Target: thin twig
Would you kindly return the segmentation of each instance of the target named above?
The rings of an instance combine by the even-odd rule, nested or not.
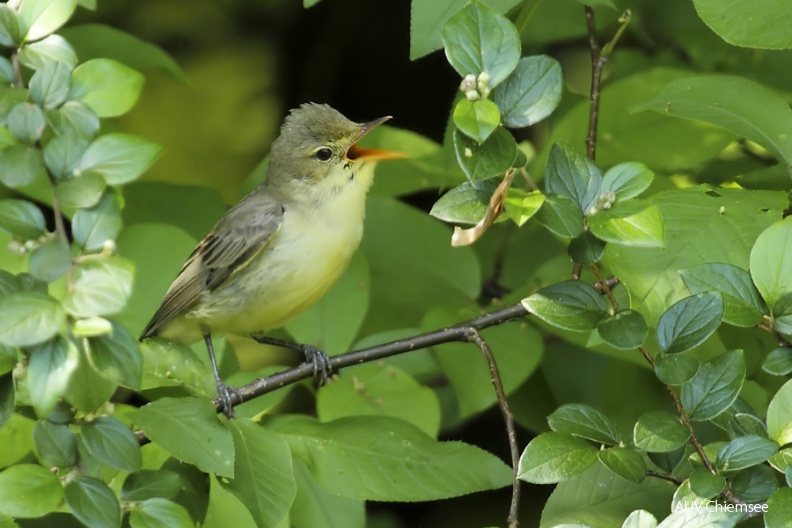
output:
[[[597,132],[600,98],[601,83],[602,73],[608,58],[601,53],[601,47],[597,38],[596,31],[595,17],[593,8],[589,6],[585,6],[585,11],[592,65],[590,96],[590,105],[588,133],[586,139],[587,155],[593,162],[596,157],[596,152]]]
[[[602,274],[599,268],[596,263],[592,263],[590,266],[597,280],[597,284],[599,285],[601,292],[605,294],[612,306],[615,311],[619,311],[620,309],[619,305],[612,292],[608,282]]]
[[[653,470],[646,470],[646,476],[657,478],[671,482],[677,485],[682,485],[684,482],[684,480],[673,475],[661,473],[657,472]]]
[[[509,408],[502,382],[494,356],[488,345],[475,328],[469,328],[466,337],[468,341],[475,344],[483,354],[488,364],[492,383],[494,387],[506,427],[511,454],[513,474],[511,504],[507,521],[509,528],[517,528],[519,524],[518,517],[518,510],[520,498],[520,481],[518,477],[519,452],[513,416]]]

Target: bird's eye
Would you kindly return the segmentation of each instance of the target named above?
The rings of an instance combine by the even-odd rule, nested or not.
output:
[[[322,161],[327,161],[333,156],[333,152],[330,148],[326,147],[321,147],[315,151],[314,155],[317,160]]]

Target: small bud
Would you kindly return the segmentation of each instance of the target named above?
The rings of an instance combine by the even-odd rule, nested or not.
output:
[[[473,154],[472,150],[468,147],[467,146],[464,150],[464,156],[468,158],[470,158],[474,155]]]
[[[726,210],[725,206],[720,206],[719,210],[719,214],[721,215],[725,214]]]
[[[466,93],[470,91],[475,89],[476,85],[476,78],[472,74],[468,74],[468,75],[464,77],[460,84],[460,91]]]
[[[115,241],[111,239],[108,239],[103,242],[101,253],[106,256],[109,256],[115,253],[117,247]]]
[[[32,250],[36,248],[39,245],[37,241],[33,240],[29,240],[25,241],[24,246],[26,250]]]
[[[486,71],[482,71],[479,75],[477,79],[477,82],[479,89],[488,87],[491,79],[489,73]]]
[[[480,95],[478,91],[474,89],[470,90],[465,93],[466,98],[470,101],[475,101],[479,99]]]

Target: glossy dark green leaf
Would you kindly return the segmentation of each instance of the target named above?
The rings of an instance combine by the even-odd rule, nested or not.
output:
[[[744,412],[735,412],[728,422],[727,430],[731,438],[752,435],[761,436],[767,438],[767,430],[763,420],[755,415]]]
[[[724,301],[724,310],[723,321],[736,326],[750,327],[759,323],[768,310],[758,291],[754,285],[748,272],[732,264],[720,263],[708,263],[690,269],[679,271],[690,292],[696,294],[708,291],[719,291]]]
[[[89,358],[103,377],[118,384],[134,389],[140,388],[142,373],[142,356],[137,342],[125,327],[117,323],[112,323],[112,334],[95,337],[88,340]]]
[[[85,344],[83,340],[76,341],[79,358],[77,366],[72,375],[71,382],[67,387],[64,397],[74,408],[87,413],[93,413],[108,402],[117,389],[116,384],[105,379],[90,361],[85,349]]]
[[[33,440],[38,454],[46,463],[59,468],[64,468],[72,466],[77,462],[77,448],[76,439],[74,434],[69,426],[64,424],[56,424],[46,420],[38,420],[33,430]]]
[[[599,410],[584,404],[564,404],[547,417],[548,423],[551,429],[556,432],[569,434],[604,444],[611,445],[619,444],[621,437],[618,428],[614,422]]]
[[[17,237],[28,240],[37,238],[44,234],[46,230],[46,223],[43,214],[39,208],[31,202],[26,200],[10,199],[0,200],[0,228]]]
[[[485,5],[474,0],[446,21],[441,33],[443,43],[448,61],[462,78],[470,74],[477,76],[484,71],[489,74],[489,87],[494,87],[503,81],[516,68],[520,55],[520,40],[516,28],[508,19]]]
[[[568,197],[560,194],[547,194],[540,210],[537,216],[538,221],[549,230],[556,235],[567,238],[575,238],[583,232],[583,216],[577,204]]]
[[[614,166],[607,170],[603,178],[600,190],[600,194],[612,192],[616,200],[626,200],[637,196],[647,189],[651,183],[654,177],[654,173],[643,164],[636,162],[625,162]]]
[[[33,277],[46,282],[52,282],[64,275],[69,270],[72,260],[72,254],[69,246],[59,238],[53,238],[35,249],[31,252],[29,263],[30,272]]]
[[[605,248],[605,242],[596,237],[589,231],[584,231],[582,234],[574,238],[570,243],[568,248],[568,252],[573,262],[580,264],[590,264],[598,262],[603,256]]]
[[[785,272],[792,264],[792,217],[787,217],[764,230],[759,236],[751,250],[750,263],[750,273],[754,283],[770,309],[775,312],[775,303],[792,291],[792,276]]]
[[[12,188],[22,187],[31,183],[39,176],[44,174],[44,163],[41,151],[35,148],[19,144],[10,146],[0,151],[0,182]]]
[[[305,464],[299,460],[294,460],[294,472],[297,485],[297,492],[289,514],[289,518],[293,528],[312,528],[316,526],[322,526],[326,528],[336,528],[363,527],[366,523],[366,516],[365,505],[363,501],[341,497],[319,486],[311,476]]]
[[[164,498],[152,498],[136,505],[130,514],[129,521],[131,528],[193,528],[195,525],[187,510],[182,505]]]
[[[479,143],[458,130],[453,130],[453,142],[457,160],[469,180],[483,180],[491,177],[502,176],[512,165],[516,155],[517,147],[515,140],[509,131],[502,127],[497,127],[487,139]]]
[[[51,62],[62,62],[73,68],[78,62],[77,56],[74,50],[64,38],[59,35],[53,34],[40,41],[25,45],[19,53],[19,59],[22,64],[34,70],[40,69]]]
[[[515,70],[507,78],[493,93],[494,100],[501,112],[504,125],[513,128],[520,128],[532,125],[547,117],[559,104],[563,88],[563,81],[561,67],[556,59],[543,55],[534,55],[520,59]]]
[[[600,187],[602,175],[598,167],[591,161],[563,142],[554,144],[550,151],[545,178],[547,192],[563,195],[572,200],[579,208],[583,214],[589,214],[589,210],[596,200]]]
[[[79,352],[72,342],[58,336],[57,338],[42,344],[30,350],[30,361],[27,372],[27,380],[31,402],[38,415],[45,418],[55,406],[57,402],[65,393],[72,379],[73,374],[79,364]]]
[[[107,484],[97,478],[86,476],[79,476],[66,485],[64,491],[66,502],[73,514],[84,525],[90,528],[118,528],[121,523],[121,512],[119,502],[114,493]]]
[[[779,451],[779,444],[762,436],[752,435],[735,438],[719,449],[715,462],[717,467],[723,471],[731,471],[744,469],[764,462]]]
[[[562,482],[580,475],[597,462],[597,449],[587,441],[565,433],[551,432],[543,433],[536,437],[527,445],[520,458],[518,476],[522,480],[536,484],[548,484]]]
[[[599,335],[603,341],[616,348],[623,350],[628,350],[636,348],[644,344],[648,335],[648,326],[643,316],[638,312],[631,310],[622,310],[614,315],[600,321],[597,326],[597,330]]]
[[[746,367],[744,355],[741,351],[729,351],[703,363],[696,375],[683,385],[681,391],[681,401],[690,419],[696,421],[710,420],[725,411],[732,404],[739,394],[745,378]]]
[[[217,412],[208,399],[202,398],[162,398],[141,408],[130,417],[146,434],[150,439],[179,460],[193,464],[203,471],[211,472],[230,478],[234,476],[234,446],[231,434],[221,423],[217,416]]]
[[[114,60],[102,58],[98,58],[86,62],[77,67],[72,74],[72,82],[69,98],[84,103],[94,111],[100,117],[113,117],[121,115],[129,111],[137,101],[143,86],[144,78],[140,73]]]
[[[77,168],[78,173],[93,173],[102,176],[109,185],[120,185],[135,179],[151,166],[161,152],[162,147],[135,136],[124,134],[107,134],[96,139],[86,150]]]
[[[76,7],[76,0],[25,0],[18,10],[20,32],[25,41],[32,42],[40,39],[54,32],[70,18]]]
[[[726,485],[726,481],[723,476],[715,474],[704,468],[695,468],[689,477],[689,485],[692,492],[699,497],[707,499],[711,499],[721,493]]]
[[[691,379],[699,371],[700,363],[696,358],[683,353],[679,354],[663,354],[658,355],[655,359],[654,369],[659,380],[666,384],[670,385],[679,386]]]
[[[124,481],[121,492],[121,499],[125,501],[141,501],[156,497],[168,499],[173,497],[178,493],[181,486],[180,478],[178,474],[174,472],[166,470],[141,470],[129,474]]]
[[[609,209],[596,212],[588,217],[589,226],[592,233],[602,240],[616,244],[635,247],[658,248],[665,248],[665,237],[662,217],[656,207],[644,201],[638,200],[632,200],[618,203]]]
[[[103,316],[118,313],[125,305],[131,293],[134,270],[132,262],[120,257],[109,257],[102,259],[90,260],[75,267],[74,281],[72,287],[63,300],[63,307],[71,315],[78,317]]]
[[[55,510],[63,496],[63,488],[57,476],[40,465],[28,464],[18,464],[7,468],[0,473],[0,515],[6,515],[21,518],[31,518],[43,516]]]
[[[69,92],[71,75],[71,67],[66,63],[58,61],[48,62],[43,68],[36,71],[33,75],[30,80],[29,86],[31,98],[35,104],[44,109],[50,109],[57,108],[65,102]]]
[[[229,428],[234,438],[234,477],[223,486],[237,496],[251,513],[259,526],[278,526],[286,518],[296,492],[296,487],[292,467],[292,458],[286,443],[279,435],[246,418],[239,418],[229,423]]]
[[[512,187],[508,189],[504,202],[504,207],[506,215],[513,220],[516,225],[521,226],[536,214],[540,210],[546,199],[545,195],[539,190],[527,192],[522,189]]]
[[[83,103],[78,101],[68,101],[56,110],[51,110],[47,112],[47,116],[53,128],[58,135],[72,134],[87,140],[92,138],[98,131],[100,124],[99,118],[93,110]]]
[[[498,108],[492,101],[485,99],[470,101],[466,99],[462,99],[457,104],[454,109],[452,117],[454,123],[460,131],[477,142],[484,142],[497,128],[500,121],[500,116]]]
[[[580,281],[565,281],[544,288],[522,300],[523,306],[530,312],[549,324],[566,330],[577,331],[592,331],[600,321],[607,316],[607,306],[600,293],[591,286]]]
[[[44,149],[44,160],[47,167],[54,176],[60,180],[67,180],[76,175],[81,160],[88,147],[88,142],[77,135],[73,131],[69,131],[54,138],[48,143]]]
[[[673,305],[660,317],[657,328],[657,340],[660,347],[665,353],[676,353],[691,349],[705,341],[717,328],[721,322],[724,310],[723,299],[719,293],[707,292],[684,298]]]
[[[101,176],[94,174],[85,174],[78,177],[59,182],[55,192],[60,201],[62,206],[76,208],[89,208],[94,206],[100,199],[106,187],[106,183]]]
[[[122,225],[120,207],[114,192],[106,192],[95,206],[89,209],[80,209],[75,212],[72,221],[72,228],[75,241],[86,250],[93,251],[101,249],[107,240],[114,240],[120,232]]]
[[[15,384],[12,373],[8,372],[0,376],[0,428],[2,428],[9,420],[12,415],[16,401],[16,395]]]
[[[766,500],[779,486],[774,471],[768,466],[764,464],[748,468],[739,472],[730,479],[729,484],[732,491],[737,497],[746,502],[753,503]]]
[[[788,4],[782,1],[772,0],[761,2],[753,2],[749,0],[742,0],[724,4],[715,0],[694,0],[693,4],[699,17],[719,36],[732,45],[751,48],[774,49],[785,49],[792,48],[792,37],[789,36],[787,23],[792,16],[792,10]]]
[[[643,456],[632,448],[626,447],[612,447],[604,450],[600,450],[597,454],[600,461],[609,469],[620,476],[632,482],[639,483],[643,481],[646,477],[647,466]]]
[[[430,214],[434,217],[446,222],[466,224],[476,224],[485,216],[490,198],[501,181],[501,176],[488,179],[470,182],[465,182],[445,193],[432,207]]]
[[[35,292],[15,292],[0,298],[0,343],[12,346],[31,346],[46,341],[56,334],[61,328],[65,321],[65,314],[59,302],[48,295]]]
[[[637,447],[646,451],[661,453],[671,452],[685,445],[688,440],[690,433],[676,415],[663,411],[651,411],[642,415],[636,423],[633,432],[633,441]]]
[[[46,124],[43,111],[38,106],[28,103],[20,103],[12,108],[9,113],[7,119],[7,127],[14,137],[20,141],[29,144],[35,143],[41,136],[44,131]]]
[[[135,471],[140,469],[141,463],[141,456],[139,442],[130,429],[115,417],[105,416],[97,419],[82,426],[81,431],[82,438],[90,454],[106,465],[126,471]]]
[[[792,349],[784,347],[780,348],[777,348],[770,352],[765,358],[762,364],[762,369],[767,373],[778,376],[784,376],[792,372]]]
[[[20,41],[20,33],[19,24],[16,11],[6,4],[2,4],[0,7],[0,45],[7,47],[14,47],[18,45]]]

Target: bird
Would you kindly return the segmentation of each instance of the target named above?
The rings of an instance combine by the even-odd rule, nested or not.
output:
[[[251,337],[261,343],[276,344],[304,352],[307,361],[313,364],[315,376],[321,384],[331,370],[327,356],[315,347],[268,337],[267,332],[285,325],[316,303],[335,283],[347,267],[362,238],[366,196],[372,184],[376,161],[405,157],[401,152],[360,147],[357,142],[373,129],[392,118],[388,115],[366,123],[355,123],[327,104],[306,103],[290,111],[272,145],[266,179],[229,210],[197,245],[166,292],[158,308],[140,335],[140,341],[156,336],[187,344],[204,340],[209,355],[220,403],[219,409],[229,418],[233,417],[233,403],[239,401],[237,389],[224,383],[219,372],[211,337],[228,334]]]

